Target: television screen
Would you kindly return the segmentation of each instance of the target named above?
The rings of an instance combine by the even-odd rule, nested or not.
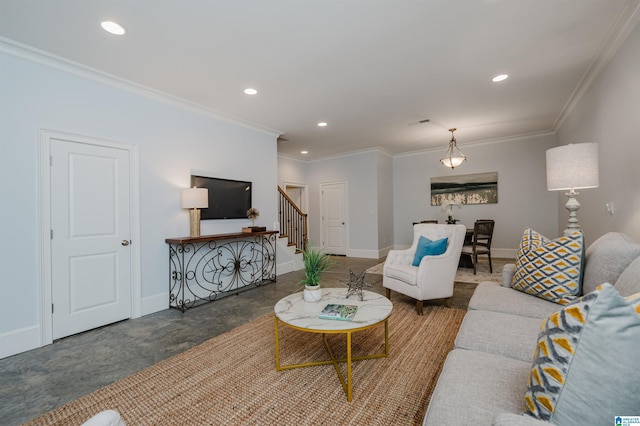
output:
[[[191,175],[191,187],[208,188],[208,208],[201,209],[201,219],[228,219],[247,218],[246,213],[248,209],[252,207],[252,182],[197,176]]]

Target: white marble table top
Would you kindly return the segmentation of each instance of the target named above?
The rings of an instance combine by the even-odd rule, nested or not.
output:
[[[380,323],[390,316],[392,309],[392,302],[382,295],[369,291],[363,291],[364,300],[360,301],[359,296],[353,295],[346,299],[347,288],[322,288],[322,299],[318,302],[304,302],[302,292],[294,293],[280,300],[275,306],[274,311],[279,320],[294,327],[317,332],[328,331],[353,331]],[[319,314],[327,304],[334,304],[357,305],[358,309],[352,321],[347,321],[320,319]]]

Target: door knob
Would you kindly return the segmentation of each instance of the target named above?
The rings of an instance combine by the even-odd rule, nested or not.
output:
[[[121,243],[122,246],[128,246],[130,243],[130,241],[128,240],[123,240]]]

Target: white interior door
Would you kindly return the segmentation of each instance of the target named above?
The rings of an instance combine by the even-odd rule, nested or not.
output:
[[[118,321],[130,318],[132,310],[131,295],[130,210],[130,158],[127,150],[51,138],[51,164],[50,168],[51,196],[51,258],[52,337],[56,339]]]
[[[347,251],[347,209],[346,182],[337,182],[339,183],[321,184],[322,246],[326,253],[341,255],[346,255]]]

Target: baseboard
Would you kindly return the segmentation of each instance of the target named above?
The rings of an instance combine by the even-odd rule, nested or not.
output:
[[[141,315],[143,316],[147,315],[167,309],[169,309],[169,293],[167,292],[151,296],[142,298],[141,309]]]
[[[379,255],[378,250],[371,250],[353,249],[349,249],[347,252],[347,257],[367,258],[374,259],[380,259]]]
[[[278,276],[294,271],[294,262],[292,261],[288,261],[286,262],[280,263],[276,265],[276,276]]]
[[[24,352],[37,348],[41,346],[41,335],[39,326],[31,326],[9,332],[0,335],[0,359],[15,355]]]
[[[516,259],[517,253],[517,249],[501,249],[497,248],[497,249],[492,248],[491,250],[492,254],[492,258],[514,259]]]
[[[393,247],[392,246],[388,246],[388,247],[381,249],[378,250],[378,259],[380,259],[385,257],[388,255],[389,251],[393,249]]]

